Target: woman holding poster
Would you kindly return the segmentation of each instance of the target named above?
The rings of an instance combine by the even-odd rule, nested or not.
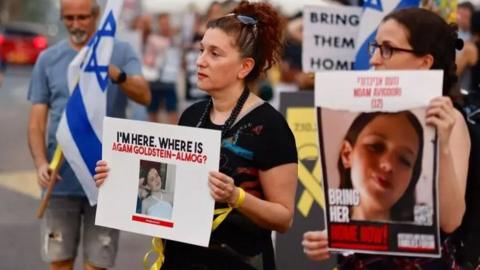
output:
[[[185,110],[179,121],[180,125],[222,130],[222,146],[219,172],[211,172],[209,178],[210,193],[216,202],[216,209],[222,208],[233,209],[212,233],[209,247],[205,248],[167,240],[165,250],[165,262],[162,269],[259,269],[270,270],[275,269],[275,265],[271,234],[272,229],[283,233],[290,228],[293,220],[295,194],[297,181],[297,154],[294,136],[282,115],[270,105],[251,92],[249,87],[253,86],[259,77],[278,61],[282,47],[283,19],[269,3],[251,3],[243,0],[230,14],[210,21],[201,43],[201,54],[197,60],[198,74],[198,87],[212,96],[209,100],[196,103]],[[97,168],[97,184],[101,184],[105,178],[107,169],[105,162],[99,162]]]
[[[384,18],[378,29],[375,40],[370,47],[371,58],[370,62],[377,70],[396,69],[440,69],[444,71],[443,96],[432,100],[426,114],[426,123],[436,128],[439,141],[439,191],[440,213],[440,226],[443,232],[452,233],[461,224],[465,208],[465,195],[470,149],[470,139],[466,123],[461,113],[454,107],[449,95],[457,80],[455,73],[455,49],[461,49],[463,44],[458,40],[456,31],[439,16],[427,10],[415,8],[410,8],[392,12]],[[354,254],[344,258],[339,265],[339,269],[411,269],[450,269],[455,266],[451,261],[451,254],[440,259],[430,259],[384,256],[364,255]],[[326,232],[306,232],[302,244],[307,256],[314,260],[326,260],[329,256],[327,245],[328,241]],[[448,254],[448,244],[442,254]]]

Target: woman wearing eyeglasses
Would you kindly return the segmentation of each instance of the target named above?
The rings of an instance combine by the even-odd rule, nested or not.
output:
[[[283,20],[269,3],[249,3],[243,0],[230,14],[210,21],[201,43],[201,53],[197,60],[198,74],[197,86],[212,97],[208,100],[197,103],[186,109],[179,121],[180,125],[222,130],[222,142],[219,172],[211,172],[209,178],[210,193],[216,202],[216,208],[233,208],[226,218],[212,233],[209,247],[205,248],[171,241],[167,241],[165,249],[165,262],[162,269],[233,269],[275,269],[271,234],[272,230],[283,232],[289,229],[293,221],[294,203],[297,179],[297,155],[294,137],[282,115],[271,106],[249,91],[256,80],[278,60],[282,44]],[[105,162],[99,161],[97,168],[97,184],[101,184],[106,176],[107,168]],[[195,211],[194,204],[191,211]]]
[[[439,185],[440,227],[444,233],[451,233],[457,229],[461,223],[465,210],[465,194],[469,164],[470,140],[468,129],[462,114],[454,106],[449,96],[457,80],[455,73],[455,48],[461,49],[462,45],[458,40],[456,30],[450,26],[439,16],[427,10],[416,8],[395,11],[384,18],[378,29],[375,41],[370,47],[371,58],[370,62],[376,70],[416,69],[420,70],[433,69],[440,69],[444,71],[443,90],[443,96],[432,100],[426,113],[426,123],[436,128],[439,140]],[[445,256],[441,259],[430,259],[354,254],[340,259],[338,269],[450,269],[454,267],[449,256]],[[320,261],[328,259],[330,255],[327,249],[328,238],[325,231],[305,232],[302,244],[305,252],[309,258]]]

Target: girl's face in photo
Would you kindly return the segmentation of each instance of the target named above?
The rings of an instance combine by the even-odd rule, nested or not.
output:
[[[242,60],[238,48],[235,47],[235,42],[233,37],[227,34],[223,30],[216,28],[208,28],[201,42],[201,53],[197,60],[197,66],[198,70],[197,79],[197,86],[204,91],[213,91],[224,88],[236,80],[242,67]]]
[[[153,168],[151,168],[148,173],[147,176],[147,184],[150,188],[151,191],[155,192],[160,190],[162,182],[157,170]]]
[[[359,134],[355,145],[351,145],[349,142],[345,141],[342,146],[341,156],[343,164],[346,169],[350,169],[352,184],[354,189],[360,191],[360,206],[376,211],[388,211],[399,200],[406,190],[411,180],[415,164],[419,151],[419,139],[417,133],[405,115],[399,114],[397,115],[380,115],[376,117],[368,124],[363,129]]]
[[[431,64],[427,58],[431,57],[430,55],[421,57],[417,56],[411,52],[395,50],[397,48],[409,50],[413,49],[408,40],[409,32],[404,26],[393,19],[390,19],[380,24],[376,35],[375,42],[380,45],[386,45],[393,49],[390,57],[386,59],[381,55],[381,51],[378,47],[370,59],[370,64],[377,70],[397,70],[408,69],[412,70],[421,69],[430,69]]]

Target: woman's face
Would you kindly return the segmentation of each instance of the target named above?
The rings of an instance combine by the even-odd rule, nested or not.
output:
[[[417,69],[430,69],[433,59],[431,55],[423,56],[420,57],[410,52],[394,50],[390,58],[388,59],[383,59],[380,52],[380,49],[377,49],[370,59],[370,64],[377,70],[397,70],[408,69],[412,70]],[[393,19],[390,19],[380,24],[376,36],[375,41],[378,45],[387,44],[392,47],[410,50],[413,49],[408,40],[409,32],[404,26]]]
[[[345,168],[350,169],[353,188],[360,192],[360,206],[376,211],[388,211],[399,200],[406,190],[411,180],[415,164],[419,151],[419,139],[417,133],[408,120],[405,115],[401,114],[395,115],[380,115],[376,117],[368,124],[364,128],[359,134],[356,142],[354,146],[345,141],[342,147],[342,161]]]
[[[239,79],[239,74],[242,69],[243,62],[237,47],[235,45],[235,41],[233,37],[227,34],[222,30],[218,28],[208,28],[201,42],[201,53],[196,62],[198,71],[197,76],[197,86],[201,89],[207,92],[225,88],[232,84]]]
[[[162,182],[157,170],[153,168],[151,168],[148,173],[147,176],[147,184],[150,188],[152,192],[153,191],[155,192],[160,190],[161,188],[161,184]]]

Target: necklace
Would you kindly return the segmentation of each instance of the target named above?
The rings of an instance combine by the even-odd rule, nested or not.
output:
[[[222,126],[221,133],[221,138],[224,139],[228,130],[229,130],[236,120],[248,97],[250,92],[248,88],[246,86],[243,91],[231,113],[229,117]],[[207,118],[208,117],[212,107],[213,107],[213,103],[212,98],[210,98],[203,113],[202,114],[196,126],[196,127],[200,127],[204,125]]]

